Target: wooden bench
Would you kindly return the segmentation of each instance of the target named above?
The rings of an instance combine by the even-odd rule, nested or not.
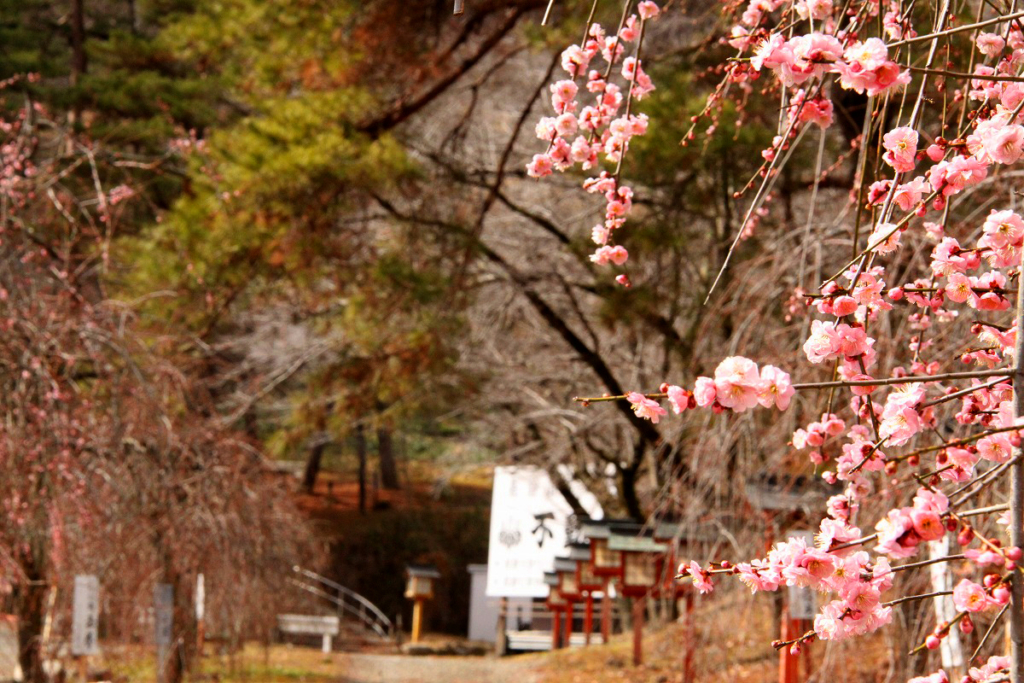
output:
[[[276,616],[278,631],[282,634],[310,636],[322,636],[322,650],[325,654],[331,652],[333,638],[340,633],[340,619],[336,616],[328,616],[281,614]]]

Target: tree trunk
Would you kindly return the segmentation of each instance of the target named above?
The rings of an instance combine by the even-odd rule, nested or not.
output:
[[[195,582],[177,572],[172,572],[167,579],[174,589],[173,628],[174,635],[172,644],[169,649],[165,672],[164,683],[180,683],[191,670],[195,660],[197,637],[197,628],[193,603],[194,593],[192,587]]]
[[[1011,658],[1009,670],[1013,683],[1024,683],[1024,612],[1021,607],[1024,602],[1024,585],[1020,572],[1015,571],[1011,573],[1011,607],[1008,611]],[[1024,547],[1024,461],[1020,460],[1021,449],[1018,449],[1017,458],[1010,466],[1011,480],[1011,499],[1010,503],[1011,529],[1011,544],[1016,547]],[[1015,344],[1013,385],[1014,395],[1013,400],[1014,416],[1024,416],[1024,336],[1021,332],[1024,327],[1024,287],[1019,284],[1017,295],[1017,308],[1015,313],[1017,333]]]
[[[549,477],[556,488],[573,510],[573,514],[579,517],[587,517],[588,513],[571,488],[570,483],[557,468],[552,467],[547,470]]]
[[[394,453],[392,434],[389,428],[381,428],[377,430],[378,443],[379,466],[381,477],[381,481],[382,485],[385,490],[400,490],[400,485]]]
[[[129,18],[132,34],[137,36],[141,31],[141,18],[138,11],[136,0],[127,0],[128,6]]]
[[[85,73],[87,66],[87,59],[84,45],[85,39],[84,14],[84,0],[72,0],[71,17],[71,81],[73,85],[77,85],[80,76]]]
[[[323,455],[328,443],[327,439],[320,439],[315,445],[310,448],[309,454],[304,473],[302,485],[303,489],[309,493],[313,493],[317,477],[321,468]]]
[[[45,620],[47,595],[49,590],[42,567],[43,562],[39,562],[36,557],[22,556],[22,569],[25,575],[25,581],[17,585],[18,591],[15,606],[17,619],[18,659],[25,683],[43,683],[47,680],[44,668],[43,633]]]
[[[163,571],[163,581],[170,585],[173,591],[172,608],[171,638],[166,653],[166,658],[162,672],[158,672],[157,680],[161,683],[181,683],[188,672],[195,658],[197,633],[194,605],[194,577],[187,576],[174,564],[173,555],[163,534],[158,532],[155,539],[156,548],[162,557]]]
[[[619,469],[620,477],[620,482],[623,501],[629,516],[637,521],[642,522],[646,519],[642,511],[636,488],[637,484],[637,470],[632,467]]]
[[[367,445],[363,425],[357,425],[355,429],[354,440],[359,463],[358,474],[359,498],[359,509],[360,513],[366,513],[366,485],[367,463]]]

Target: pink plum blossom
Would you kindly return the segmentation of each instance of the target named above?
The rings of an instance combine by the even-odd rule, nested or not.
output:
[[[775,407],[783,411],[787,409],[795,392],[791,384],[790,375],[782,370],[771,365],[766,365],[761,370],[760,376],[761,384],[758,394],[758,401],[764,407],[768,408]]]
[[[655,401],[646,397],[642,394],[638,392],[630,392],[626,397],[637,416],[644,419],[647,419],[656,424],[659,422],[661,416],[666,415],[667,411],[664,409]]]
[[[883,156],[883,160],[891,166],[898,172],[905,172],[912,171],[916,165],[916,156],[918,144],[918,133],[912,128],[904,126],[892,130],[883,136],[883,147],[886,151]]]
[[[955,587],[953,593],[953,598],[954,604],[958,610],[965,611],[973,613],[983,611],[991,607],[995,606],[995,603],[987,593],[983,587],[967,579],[962,579]]]

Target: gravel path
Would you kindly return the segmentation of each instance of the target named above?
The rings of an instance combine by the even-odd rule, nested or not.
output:
[[[496,658],[492,656],[478,657],[455,657],[383,655],[369,654],[347,654],[340,658],[338,669],[343,673],[339,683],[535,683],[539,678],[534,670],[535,662],[517,657]]]

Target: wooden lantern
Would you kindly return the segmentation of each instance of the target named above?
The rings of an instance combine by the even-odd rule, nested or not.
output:
[[[680,523],[663,521],[656,524],[653,531],[653,539],[657,542],[666,544],[667,548],[661,572],[662,591],[664,595],[680,598],[686,595],[692,587],[692,583],[675,580],[676,569],[679,563],[691,553],[695,544],[710,544],[716,540],[716,532],[705,525],[684,525]]]
[[[558,589],[559,579],[557,572],[545,572],[544,577],[544,581],[549,587],[549,594],[546,601],[547,607],[552,610],[559,609],[564,609],[567,602]]]
[[[440,575],[436,568],[428,565],[409,565],[406,570],[407,578],[405,597],[409,599],[432,599],[434,596],[434,580],[439,579]]]
[[[642,629],[644,618],[646,596],[650,593],[657,593],[660,586],[660,572],[668,546],[649,537],[631,536],[612,534],[608,540],[609,549],[620,552],[622,556],[621,590],[624,595],[633,597],[634,665],[640,665],[642,661]]]
[[[577,584],[580,591],[589,593],[590,592],[603,590],[603,579],[594,572],[594,567],[591,557],[591,552],[589,544],[581,543],[575,543],[570,546],[569,559],[576,561],[577,573]]]
[[[577,563],[571,559],[565,558],[556,558],[554,562],[554,568],[558,578],[558,590],[567,600],[578,600],[581,596],[581,590],[579,586],[577,572]]]
[[[641,527],[637,524],[632,522],[609,520],[603,520],[595,522],[587,522],[582,525],[581,529],[583,536],[589,540],[591,549],[591,558],[594,574],[601,577],[612,577],[617,576],[621,573],[622,567],[621,553],[609,547],[608,540],[613,533],[628,534],[638,533]]]
[[[576,576],[578,589],[585,594],[584,629],[585,644],[590,645],[592,636],[593,626],[594,596],[595,592],[604,592],[607,588],[605,583],[607,579],[598,576],[594,573],[589,544],[583,543],[574,543],[569,546],[569,559],[576,563]],[[610,604],[607,596],[603,594],[603,604]]]
[[[622,560],[621,586],[623,594],[627,596],[640,597],[657,590],[660,582],[661,572],[668,546],[651,538],[613,534],[608,539],[609,550],[620,553]]]
[[[435,567],[428,565],[408,565],[406,569],[407,581],[405,597],[414,601],[411,639],[413,643],[419,642],[421,636],[423,604],[426,600],[434,598],[434,581],[440,578],[440,573]]]

